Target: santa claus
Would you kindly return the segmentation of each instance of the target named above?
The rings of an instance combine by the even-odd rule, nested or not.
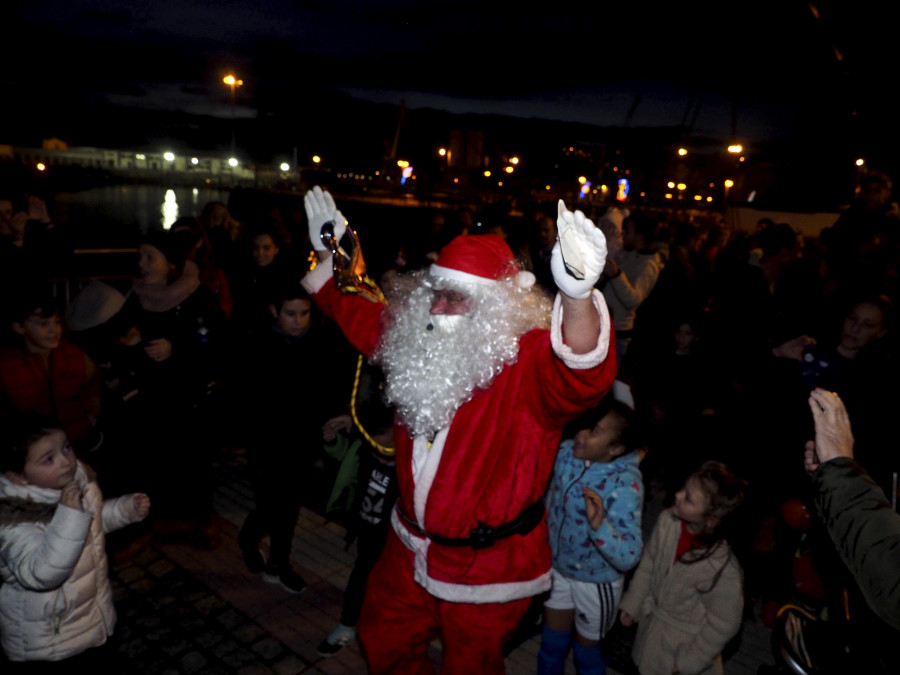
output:
[[[323,244],[322,229],[340,239],[347,224],[328,193],[317,187],[304,195],[311,239],[321,262],[302,282],[322,310],[337,321],[350,342],[384,369],[387,397],[397,410],[395,434],[397,476],[400,496],[392,515],[393,533],[369,578],[358,632],[371,673],[422,673],[431,669],[427,648],[437,634],[443,642],[442,674],[504,672],[503,644],[524,616],[532,596],[549,589],[551,561],[542,501],[565,423],[598,402],[610,388],[616,373],[609,316],[602,295],[593,289],[607,258],[604,235],[579,211],[571,212],[559,201],[558,233],[551,266],[559,292],[553,303],[532,288],[534,276],[518,270],[509,247],[498,235],[463,235],[448,243],[430,269],[403,277],[401,290],[390,307],[359,294],[341,292],[332,281],[331,251]]]

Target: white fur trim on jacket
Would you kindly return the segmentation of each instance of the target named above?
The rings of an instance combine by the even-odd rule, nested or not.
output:
[[[301,285],[309,294],[314,294],[321,290],[324,286],[333,276],[333,271],[330,258],[324,263],[320,263],[301,280]]]
[[[601,318],[601,328],[597,346],[592,351],[582,354],[576,354],[564,343],[562,334],[563,318],[560,294],[556,296],[551,316],[551,343],[554,353],[571,369],[576,370],[592,368],[603,362],[607,358],[610,334],[610,318],[607,306],[603,296],[598,290],[594,289],[591,296],[593,303]]]
[[[551,584],[551,575],[550,570],[533,579],[522,581],[471,585],[450,583],[433,579],[428,574],[428,552],[431,542],[411,532],[403,523],[398,514],[396,505],[391,514],[391,522],[395,532],[403,543],[414,555],[414,577],[416,582],[432,595],[444,601],[478,604],[506,602],[533,596],[550,589]]]
[[[449,430],[449,425],[437,433],[430,447],[428,445],[427,439],[423,437],[415,437],[413,444],[413,478],[415,483],[414,492],[414,507],[416,520],[421,528],[425,529],[425,509],[429,493],[439,466]]]

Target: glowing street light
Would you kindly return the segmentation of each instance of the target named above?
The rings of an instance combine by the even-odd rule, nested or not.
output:
[[[237,78],[233,73],[228,73],[223,79],[223,83],[229,87],[231,91],[232,115],[232,145],[231,149],[233,155],[235,152],[235,136],[236,114],[236,88],[243,85],[243,80]]]
[[[313,155],[315,156],[312,156],[312,161],[314,164],[318,164],[321,163],[321,157],[317,155]]]
[[[441,157],[443,157],[447,155],[447,151],[446,149],[442,147],[443,148],[439,148],[438,153]]]
[[[515,156],[509,159],[510,164],[515,165],[517,165],[519,162],[519,158]]]
[[[679,148],[678,151],[677,150],[679,156],[683,156],[687,155],[687,150],[684,148]]]
[[[239,164],[238,160],[234,157],[232,157],[228,159],[228,163],[230,167],[235,168],[239,165]]]
[[[734,154],[739,154],[743,152],[743,147],[739,144],[735,144],[728,146],[728,152]]]
[[[290,170],[290,165],[286,162],[282,162],[280,165],[280,169],[282,172],[286,172]]]
[[[860,158],[855,161],[856,166],[860,167],[864,165],[864,159]]]
[[[173,152],[168,151],[163,154],[163,157],[166,161],[171,162],[175,160],[175,156]]]
[[[515,168],[511,166],[507,166],[504,170],[505,172],[510,174],[513,173],[514,169]]]

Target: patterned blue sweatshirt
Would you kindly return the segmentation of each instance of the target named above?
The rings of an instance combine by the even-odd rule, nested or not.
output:
[[[639,562],[642,550],[641,519],[643,500],[643,486],[638,453],[634,452],[618,457],[607,463],[590,462],[575,458],[573,454],[574,440],[566,440],[561,445],[557,457],[547,501],[548,521],[554,569],[566,577],[585,582],[604,583],[615,581]],[[591,529],[586,513],[585,499],[582,491],[584,487],[591,487],[602,497],[606,516],[597,530]]]

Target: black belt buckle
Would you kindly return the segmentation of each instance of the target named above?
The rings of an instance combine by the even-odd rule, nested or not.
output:
[[[478,520],[478,527],[471,529],[470,532],[471,547],[476,550],[489,547],[493,545],[495,541],[495,532],[493,527]]]

